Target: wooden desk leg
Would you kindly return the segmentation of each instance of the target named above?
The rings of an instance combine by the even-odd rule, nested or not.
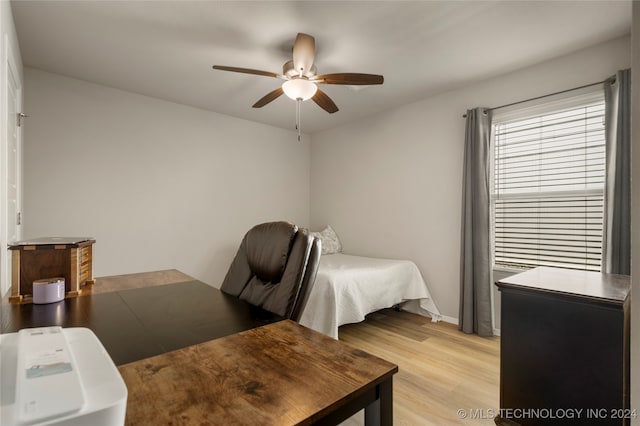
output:
[[[389,426],[393,425],[393,404],[392,381],[392,376],[387,381],[383,382],[378,385],[378,399],[377,399],[366,407],[365,408],[365,426]]]

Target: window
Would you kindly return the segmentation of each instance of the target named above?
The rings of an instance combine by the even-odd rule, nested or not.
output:
[[[492,209],[493,227],[494,268],[523,269],[538,266],[548,266],[599,271],[601,264],[605,162],[604,103],[601,94],[592,94],[564,102],[557,102],[527,110],[517,111],[494,116],[494,148]]]

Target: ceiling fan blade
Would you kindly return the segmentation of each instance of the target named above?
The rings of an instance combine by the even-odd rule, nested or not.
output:
[[[282,88],[280,87],[279,87],[266,95],[256,102],[253,106],[253,108],[260,108],[266,105],[276,99],[284,93]]]
[[[249,74],[258,75],[277,78],[285,78],[278,74],[266,71],[252,69],[226,66],[215,65],[211,68],[219,70],[235,72]]]
[[[296,74],[300,74],[304,75],[310,71],[314,63],[315,53],[315,41],[314,37],[303,33],[298,33],[293,48],[293,63]]]
[[[355,73],[336,73],[332,74],[327,74],[315,76],[311,80],[317,83],[322,84],[356,85],[372,85],[383,84],[385,78],[381,75],[356,73]]]
[[[326,111],[331,114],[337,112],[339,109],[331,98],[325,93],[319,89],[318,89],[312,99],[314,102]]]

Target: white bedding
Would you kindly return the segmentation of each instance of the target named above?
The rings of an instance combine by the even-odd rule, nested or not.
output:
[[[429,317],[438,322],[441,316],[417,267],[413,262],[406,260],[397,260],[381,259],[340,254],[321,255],[317,276],[304,311],[300,320],[300,324],[338,339],[338,326],[363,321],[366,315],[377,310],[390,307],[401,302],[408,301],[402,308]]]

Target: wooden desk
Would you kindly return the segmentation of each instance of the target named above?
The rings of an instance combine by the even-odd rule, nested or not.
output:
[[[214,424],[226,425],[241,424],[262,425],[337,424],[365,407],[365,424],[392,425],[392,377],[398,370],[397,366],[293,322],[286,320],[118,367],[129,389],[126,425],[156,424],[171,425]]]
[[[10,304],[5,301],[1,304],[2,334],[28,327],[58,325],[64,327],[87,327],[93,330],[119,368],[129,391],[126,422],[131,425],[250,424],[337,424],[364,408],[366,424],[392,425],[392,377],[398,370],[397,366],[290,321],[282,321],[277,317],[176,271],[165,271],[117,277],[99,278],[90,293],[49,305]]]

